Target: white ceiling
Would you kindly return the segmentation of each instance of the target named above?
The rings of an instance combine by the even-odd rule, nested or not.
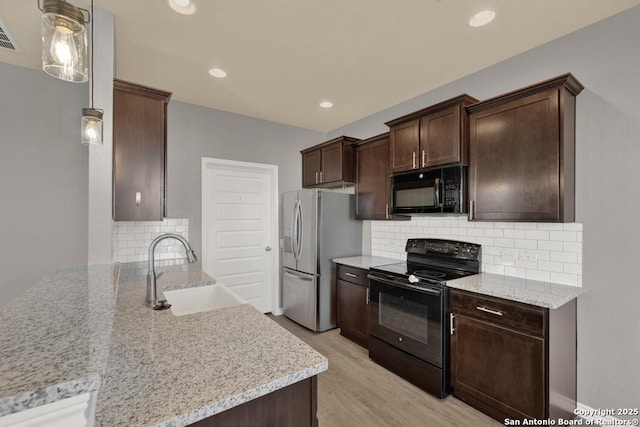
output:
[[[95,0],[95,6],[111,11],[115,15],[117,77],[173,92],[172,99],[323,132],[327,132],[401,102],[639,4],[640,0],[243,0],[193,0],[197,6],[196,15],[184,16],[173,12],[164,0]],[[21,49],[21,54],[0,49],[0,61],[32,68],[40,68],[40,12],[33,0],[0,0],[0,18]],[[495,9],[497,16],[493,23],[483,28],[470,28],[467,23],[472,14],[486,8]],[[221,80],[210,77],[207,70],[217,65],[228,72],[228,78]],[[317,105],[327,98],[336,105],[328,111]],[[88,7],[89,0],[69,0],[78,7]]]

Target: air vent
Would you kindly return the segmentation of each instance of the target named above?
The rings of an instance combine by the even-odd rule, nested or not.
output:
[[[12,36],[9,33],[6,26],[0,17],[0,48],[10,50],[16,52],[21,52]]]

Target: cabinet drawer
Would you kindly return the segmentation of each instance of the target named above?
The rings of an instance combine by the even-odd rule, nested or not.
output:
[[[450,291],[449,307],[451,312],[455,314],[460,314],[490,322],[500,326],[507,327],[518,331],[540,336],[546,336],[547,309],[542,308],[507,300],[473,293],[456,290]]]
[[[337,273],[338,279],[364,286],[368,287],[369,285],[367,275],[367,270],[338,264],[337,267]]]

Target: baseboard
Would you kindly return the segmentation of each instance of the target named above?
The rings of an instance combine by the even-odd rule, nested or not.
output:
[[[599,425],[602,421],[602,425],[606,426],[611,425],[622,425],[621,420],[609,414],[613,410],[607,409],[595,409],[588,406],[579,402],[578,402],[576,406],[575,414],[579,417],[589,422],[590,425]]]

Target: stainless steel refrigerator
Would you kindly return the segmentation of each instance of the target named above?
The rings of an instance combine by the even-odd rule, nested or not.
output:
[[[323,331],[336,327],[336,279],[332,259],[342,257],[361,255],[362,233],[362,222],[355,219],[355,196],[349,194],[313,189],[306,189],[283,194],[282,234],[284,247],[283,254],[282,291],[284,316],[314,331]]]

